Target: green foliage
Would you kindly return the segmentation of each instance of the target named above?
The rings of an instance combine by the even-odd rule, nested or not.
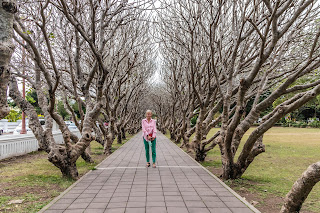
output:
[[[292,122],[291,126],[293,127],[306,128],[308,124],[307,123],[302,121],[303,122],[300,121],[298,122]]]
[[[251,97],[246,106],[245,110],[246,112],[246,116],[251,111],[253,103],[255,99],[255,97]],[[265,93],[261,94],[261,96],[259,98],[259,103],[267,98],[271,93],[271,91],[266,91]],[[267,114],[271,112],[273,109],[273,107],[272,106],[268,107],[265,111],[261,112],[261,115],[260,116],[262,117]]]
[[[293,120],[307,121],[309,118],[316,117],[320,118],[320,95],[318,95],[318,96],[314,98],[307,103],[303,106],[296,110],[289,114]],[[319,79],[319,78],[320,77],[315,74],[314,76],[306,76],[302,78],[299,79],[290,86],[291,87],[298,85],[303,85],[311,83]],[[275,100],[273,104],[273,108],[274,108],[285,101],[291,98],[295,95],[301,91],[298,91],[298,92],[287,94],[280,97],[276,100]],[[302,90],[302,93],[304,91],[308,91],[306,90]]]
[[[80,117],[79,107],[77,102],[76,102],[71,105],[71,106],[75,113],[77,117],[77,118],[81,118]]]
[[[68,117],[70,116],[68,112],[66,110],[64,106],[64,105],[63,101],[58,101],[57,108],[58,113],[62,116],[64,120]]]
[[[10,98],[8,98],[7,101],[8,106],[13,108],[17,106],[15,102]]]
[[[52,32],[49,34],[49,38],[54,39],[55,37],[53,33]]]
[[[39,114],[43,114],[43,113],[38,103],[38,101],[37,92],[33,89],[31,89],[26,92],[26,99],[35,109],[38,115]]]
[[[26,100],[30,103],[32,104],[36,103],[36,99],[35,101],[34,98],[30,96],[26,96]]]
[[[310,128],[311,127],[316,128],[320,128],[320,121],[317,121],[315,120],[309,123]]]
[[[315,128],[320,128],[320,121],[313,120],[313,121],[308,123],[304,121],[285,120],[284,118],[282,119],[281,119],[279,124],[281,125],[279,126],[286,127],[291,127],[304,128],[308,127]]]
[[[305,122],[299,122],[299,127],[301,128],[305,128],[309,125]]]
[[[32,31],[28,30],[22,33],[27,34],[29,35],[32,34]]]
[[[10,122],[15,122],[20,119],[21,119],[21,111],[17,109],[11,109],[10,112],[4,119],[6,119]]]
[[[80,118],[79,104],[77,102],[73,102],[75,103],[71,104],[71,106],[75,113],[78,119],[79,118]],[[84,113],[85,114],[86,113],[86,109],[84,105],[82,105],[82,110]]]
[[[190,121],[191,125],[191,127],[194,127],[195,126],[197,121],[198,115],[196,115],[192,117]]]

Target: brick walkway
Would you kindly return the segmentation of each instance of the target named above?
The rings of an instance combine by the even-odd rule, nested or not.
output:
[[[97,169],[90,172],[68,189],[65,193],[39,212],[53,213],[84,212],[103,213],[101,212],[114,213],[145,213],[160,213],[164,212],[173,213],[182,213],[186,212],[195,213],[245,213],[260,212],[255,209],[251,210],[222,184],[194,161],[184,152],[171,142],[162,134],[158,134],[157,141],[157,168],[146,167],[145,153],[141,133],[139,133],[99,165]]]

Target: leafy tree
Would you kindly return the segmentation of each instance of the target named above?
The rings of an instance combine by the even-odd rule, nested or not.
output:
[[[320,117],[320,95],[319,95],[309,101],[303,106],[296,110],[290,113],[290,115],[291,119],[298,120],[307,120],[310,118]],[[317,81],[319,77],[318,75],[314,75],[310,76],[306,76],[298,80],[289,87],[291,88],[295,86],[301,86],[306,84],[309,82],[313,83]],[[289,100],[291,98],[297,94],[299,93],[297,92],[293,93],[289,94],[283,95],[276,100],[275,100],[273,104],[273,108],[277,107],[279,105],[285,101]],[[307,91],[307,89],[303,90],[301,91]]]
[[[21,119],[21,110],[17,109],[11,109],[10,112],[4,119],[6,119],[10,122],[15,122],[20,119]]]
[[[36,90],[32,89],[31,89],[26,92],[26,99],[33,107],[34,105],[35,111],[36,109],[37,114],[43,114],[43,113],[40,107],[38,102],[38,98]]]
[[[73,110],[77,116],[78,120],[81,116],[80,115],[79,107],[79,104],[77,102],[73,102],[75,103],[71,104],[71,106]],[[86,113],[86,109],[84,105],[82,105],[82,110],[85,114]]]
[[[58,101],[57,108],[57,112],[62,116],[65,121],[66,119],[66,118],[70,116],[70,115],[65,108],[64,105],[63,101]]]

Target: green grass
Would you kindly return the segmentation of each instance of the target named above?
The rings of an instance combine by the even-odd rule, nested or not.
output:
[[[311,164],[320,160],[320,129],[302,128],[292,128],[274,127],[265,133],[263,141],[266,147],[266,152],[259,155],[256,158],[245,172],[241,179],[225,182],[236,190],[243,188],[262,197],[275,196],[284,197],[289,191],[294,183],[307,168]],[[319,212],[320,208],[320,182],[313,189],[306,200],[302,208],[314,212]],[[209,151],[205,162],[202,163],[203,166],[211,168],[221,168],[221,164],[219,147],[215,147],[213,150]],[[250,128],[243,138],[242,142],[245,141],[254,128]],[[209,139],[214,133],[220,129],[212,129],[209,134],[208,137]],[[243,146],[243,143],[241,144],[238,151],[236,157],[238,156]]]
[[[7,163],[0,161],[0,212],[37,212],[46,205],[53,199],[75,182],[74,180],[63,178],[59,169],[52,165],[47,159],[47,154],[44,152],[34,152],[23,157],[23,160],[19,160]],[[78,158],[77,165],[79,176],[82,176],[90,170],[95,170],[95,166],[101,162],[106,157],[103,153],[103,147],[97,142],[93,141],[90,146],[91,150],[91,155],[95,163],[87,163],[82,158]],[[114,151],[133,137],[129,135],[120,145],[115,141],[112,147],[112,151]],[[22,204],[7,204],[12,200],[24,200]]]

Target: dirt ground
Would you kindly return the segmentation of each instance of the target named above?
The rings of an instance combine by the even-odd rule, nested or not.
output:
[[[29,206],[34,206],[38,203],[46,203],[53,199],[57,194],[51,192],[60,192],[64,190],[64,188],[62,188],[57,184],[49,184],[45,186],[25,186],[17,185],[17,181],[12,181],[8,182],[6,181],[4,182],[0,182],[0,196],[2,200],[0,207],[0,212],[23,212],[24,207],[27,210]],[[14,157],[5,159],[0,161],[0,176],[5,179],[6,178],[12,178],[12,176],[8,176],[1,168],[9,167],[17,165],[21,163],[32,163],[32,161],[39,159],[46,159],[46,155],[40,152],[36,153],[28,154],[22,156]],[[7,203],[12,200],[23,200],[21,204],[9,204]],[[20,175],[17,173],[17,177]]]
[[[42,154],[43,153],[37,152],[35,152],[35,153],[23,155],[22,156],[12,157],[1,160],[0,161],[0,168],[11,165],[11,164],[15,164],[23,162],[23,163],[28,162],[32,162],[32,160],[47,157]],[[0,171],[1,173],[1,169]]]

